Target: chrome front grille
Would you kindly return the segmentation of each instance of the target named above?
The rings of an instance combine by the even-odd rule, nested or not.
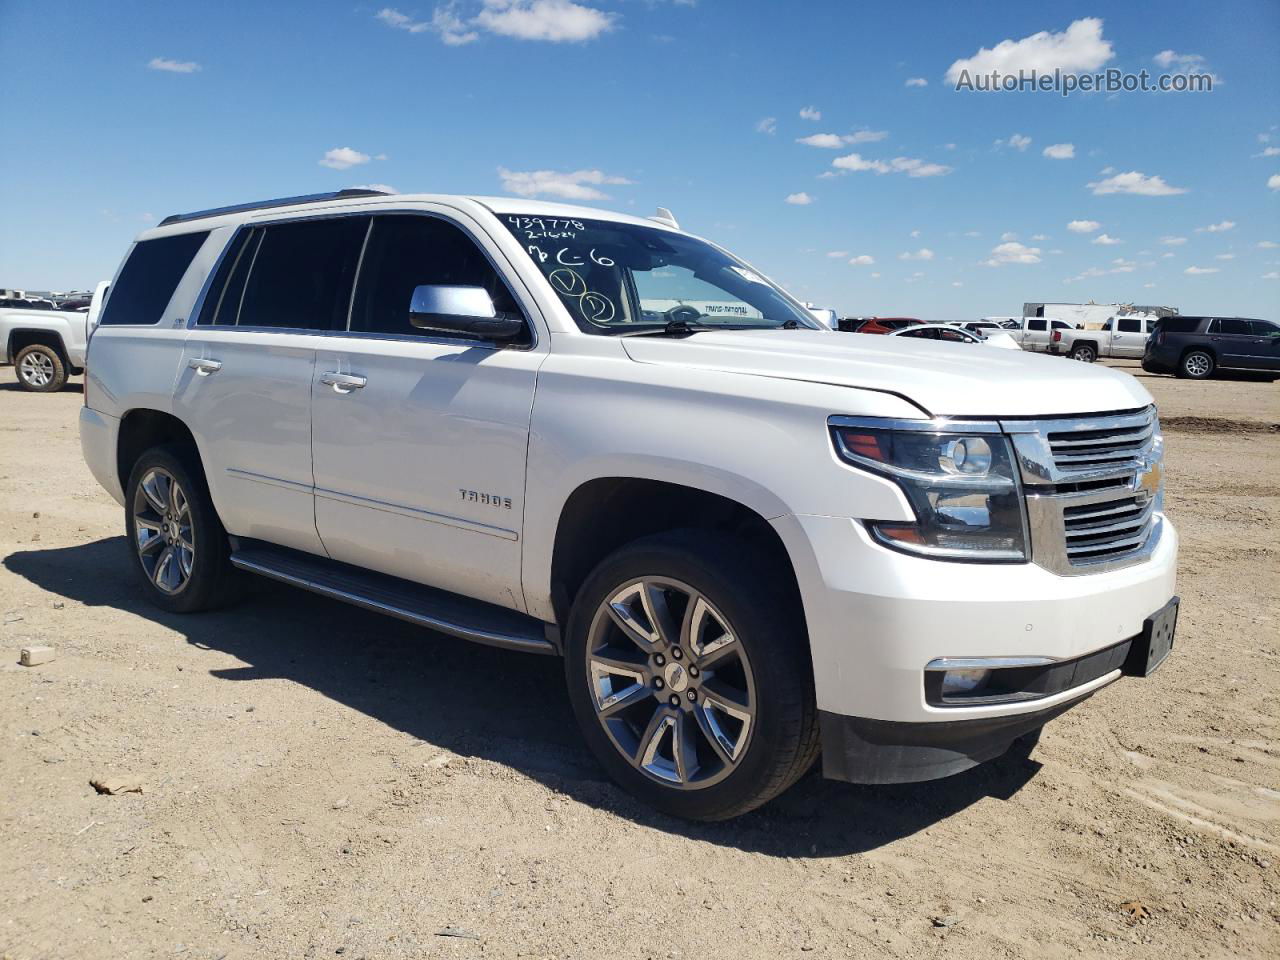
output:
[[[1060,575],[1081,575],[1136,564],[1149,556],[1159,539],[1162,505],[1162,450],[1156,411],[1150,407],[1110,415],[1033,421],[1003,421],[1002,428],[1011,436],[1017,456],[1027,506],[1032,561]]]

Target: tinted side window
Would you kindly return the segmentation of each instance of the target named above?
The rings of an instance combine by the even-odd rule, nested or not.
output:
[[[264,228],[253,257],[239,311],[239,326],[324,330],[345,330],[353,280],[368,224],[366,217],[340,217],[328,219],[273,225]]]
[[[1038,318],[1029,320],[1028,325],[1028,330],[1039,331],[1043,331],[1047,329],[1046,322],[1043,318]]]
[[[236,323],[247,277],[263,232],[261,228],[243,229],[236,234],[223,256],[216,275],[210,286],[198,320],[197,325],[232,325]]]
[[[1220,318],[1214,321],[1210,332],[1225,335],[1250,335],[1251,331],[1248,321],[1236,318]]]
[[[352,312],[350,329],[355,332],[427,336],[432,334],[411,326],[409,319],[409,306],[414,288],[420,285],[449,285],[480,286],[488,290],[498,313],[521,315],[521,310],[502,279],[475,243],[459,228],[437,217],[411,215],[376,216],[365,251]]]
[[[1118,332],[1125,332],[1136,333],[1141,331],[1141,321],[1137,318],[1118,318]]]
[[[194,257],[208,236],[206,231],[179,235],[140,242],[135,245],[111,290],[100,325],[140,324],[158,324],[174,292]]]
[[[1159,321],[1162,331],[1168,333],[1175,333],[1182,334],[1198,332],[1202,317],[1168,317]]]
[[[1256,320],[1249,321],[1253,336],[1273,337],[1280,336],[1280,326],[1266,321]]]

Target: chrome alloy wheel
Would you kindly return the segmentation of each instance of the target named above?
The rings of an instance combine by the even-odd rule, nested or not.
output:
[[[170,595],[180,592],[190,580],[194,562],[195,538],[189,500],[185,492],[170,473],[158,467],[146,471],[136,491],[133,505],[134,539],[139,558],[147,575],[158,589]]]
[[[675,580],[645,577],[622,586],[597,609],[591,625],[586,652],[588,676],[597,717],[615,747],[634,768],[665,785],[685,790],[713,786],[731,773],[745,753],[754,729],[757,702],[754,678],[745,650],[727,619],[698,590]]]
[[[23,381],[34,387],[45,387],[53,381],[55,374],[54,362],[46,355],[37,351],[33,351],[28,353],[21,359],[18,372]]]
[[[1193,377],[1202,377],[1207,375],[1210,370],[1210,362],[1209,358],[1202,354],[1197,353],[1189,356],[1185,360],[1184,365],[1186,372]]]

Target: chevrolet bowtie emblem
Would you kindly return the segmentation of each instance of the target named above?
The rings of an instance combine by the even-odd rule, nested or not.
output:
[[[1162,465],[1158,461],[1152,463],[1144,470],[1135,475],[1133,482],[1133,488],[1139,495],[1144,495],[1144,499],[1152,499],[1157,495],[1160,489],[1162,478]]]

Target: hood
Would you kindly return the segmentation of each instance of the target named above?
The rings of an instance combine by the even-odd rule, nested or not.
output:
[[[625,353],[635,362],[672,365],[771,378],[831,384],[889,393],[907,398],[933,416],[970,416],[995,417],[1067,415],[1133,409],[1152,403],[1151,397],[1133,376],[1114,370],[1050,355],[984,348],[980,345],[908,340],[890,336],[809,330],[707,331],[680,338],[653,336],[622,338]]]

